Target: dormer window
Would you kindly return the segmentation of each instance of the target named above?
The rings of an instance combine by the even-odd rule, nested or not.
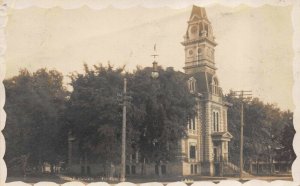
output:
[[[212,88],[212,93],[218,95],[219,93],[219,88],[218,81],[216,77],[215,76],[212,80],[212,84],[211,82]]]
[[[191,93],[195,93],[196,91],[196,82],[195,78],[191,77],[188,81],[188,86],[189,90]]]

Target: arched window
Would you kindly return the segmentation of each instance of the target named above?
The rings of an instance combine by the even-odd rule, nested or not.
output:
[[[216,131],[216,127],[215,129],[216,123],[215,125],[216,121],[216,114],[217,113],[213,112],[213,131]]]
[[[187,118],[188,124],[188,129],[191,130],[196,130],[196,128],[195,117],[191,118],[189,117]]]
[[[190,117],[187,118],[188,124],[188,129],[192,129],[192,126]]]
[[[213,128],[213,131],[216,132],[220,131],[219,130],[219,112],[215,111],[213,111],[213,117],[212,115],[213,119],[213,123],[212,121]]]
[[[192,121],[192,129],[195,130],[196,129],[195,124],[195,118],[193,118]]]
[[[219,130],[219,114],[220,113],[216,112],[216,127],[217,133]]]
[[[196,91],[196,82],[195,78],[191,77],[190,79],[189,77],[188,83],[188,87],[191,93],[197,92]]]
[[[212,88],[212,93],[214,94],[218,94],[219,87],[217,78],[215,77],[212,78],[212,84],[211,82]]]

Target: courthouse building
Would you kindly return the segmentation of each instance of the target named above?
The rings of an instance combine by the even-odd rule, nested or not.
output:
[[[182,175],[197,174],[198,172],[202,175],[215,175],[219,174],[220,164],[221,161],[228,162],[228,143],[233,136],[228,132],[227,121],[227,108],[228,104],[223,100],[223,94],[216,73],[216,69],[214,55],[216,44],[211,23],[208,19],[205,9],[201,7],[193,6],[192,12],[189,20],[187,30],[182,43],[185,51],[185,73],[189,76],[188,85],[190,91],[195,97],[197,101],[196,111],[197,111],[195,118],[190,118],[188,124],[188,137],[182,140],[182,144],[181,146],[183,158],[182,159]]]
[[[193,6],[191,14],[188,21],[187,30],[184,36],[184,40],[181,44],[184,46],[185,56],[185,65],[184,70],[188,78],[187,85],[191,93],[196,100],[196,113],[194,118],[188,118],[187,127],[187,136],[179,142],[179,154],[176,161],[170,162],[163,162],[159,165],[140,162],[138,151],[127,158],[126,171],[126,176],[137,175],[175,175],[179,176],[196,175],[210,175],[208,176],[220,175],[224,170],[228,170],[228,168],[237,169],[237,167],[228,161],[228,144],[232,136],[228,131],[227,120],[227,113],[228,103],[224,102],[222,90],[216,73],[217,69],[215,63],[214,52],[217,44],[213,32],[212,25],[209,20],[207,15],[205,9],[201,7]],[[90,165],[86,168],[81,166],[81,170],[87,170],[96,174],[100,166],[94,165]],[[113,171],[118,172],[119,167],[114,167]],[[79,166],[76,170],[80,170]],[[77,166],[73,165],[74,169]]]

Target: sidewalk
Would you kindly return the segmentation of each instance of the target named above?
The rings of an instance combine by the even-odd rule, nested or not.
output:
[[[159,182],[164,184],[168,184],[168,183],[181,181],[186,183],[186,184],[190,185],[194,182],[199,181],[211,181],[217,183],[221,181],[222,180],[234,180],[239,181],[241,180],[237,177],[220,177],[200,176],[192,176],[188,177],[156,177],[148,178],[134,177],[136,178],[131,177],[127,177],[126,182],[130,182],[138,184],[142,183],[153,182]],[[108,180],[104,180],[100,178],[92,178],[86,177],[82,178],[78,178],[62,175],[57,175],[57,177],[48,177],[50,178],[44,177],[40,178],[36,177],[28,177],[24,179],[23,177],[7,177],[6,183],[7,182],[22,181],[24,182],[33,184],[38,182],[45,181],[53,182],[61,184],[68,182],[75,181],[77,181],[85,183],[98,182],[106,182],[110,184],[120,183],[117,179]],[[243,182],[245,182],[251,180],[261,180],[270,181],[279,180],[292,181],[292,177],[283,175],[281,176],[260,176],[244,177],[242,181]]]

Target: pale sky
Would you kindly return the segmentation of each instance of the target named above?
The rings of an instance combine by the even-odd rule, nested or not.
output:
[[[6,33],[7,50],[6,55],[6,78],[17,75],[20,68],[28,68],[31,72],[43,67],[60,71],[66,76],[75,71],[82,72],[84,62],[90,65],[109,62],[117,67],[126,64],[129,71],[139,65],[143,67],[152,65],[153,44],[156,43],[159,56],[158,63],[164,67],[173,66],[177,70],[183,71],[184,61],[184,47],[180,44],[187,29],[187,24],[191,11],[191,7],[180,9],[173,9],[165,7],[159,8],[145,8],[139,7],[120,9],[110,7],[99,10],[93,10],[86,7],[66,10],[59,8],[44,9],[35,7],[9,11]],[[277,104],[280,108],[293,110],[292,93],[293,79],[292,62],[293,58],[292,41],[293,33],[291,19],[291,6],[281,7],[267,5],[255,8],[244,6],[233,8],[219,6],[213,6],[206,8],[207,15],[212,24],[218,46],[215,49],[215,61],[218,69],[217,74],[222,88],[226,94],[229,89],[238,90],[244,89],[253,91],[253,95],[267,102]]]

